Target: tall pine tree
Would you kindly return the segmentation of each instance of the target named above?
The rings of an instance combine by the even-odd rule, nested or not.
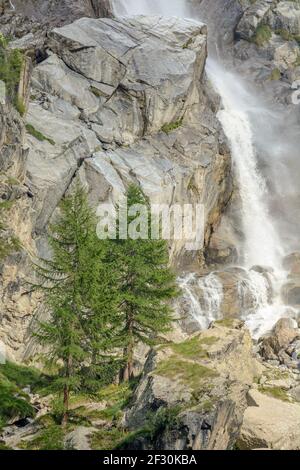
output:
[[[140,342],[152,345],[154,339],[161,333],[165,332],[170,328],[172,321],[172,312],[169,301],[178,294],[174,275],[169,267],[169,260],[167,242],[161,239],[157,240],[151,240],[150,233],[150,211],[149,202],[140,189],[133,184],[127,190],[127,230],[135,218],[129,214],[132,205],[141,204],[147,208],[149,216],[148,224],[148,239],[122,239],[118,236],[112,243],[111,257],[115,260],[119,270],[119,281],[120,313],[122,325],[122,331],[123,357],[125,365],[121,373],[121,380],[127,380],[131,378],[133,371],[133,356],[136,345]]]
[[[57,222],[49,228],[49,243],[52,250],[52,259],[40,259],[35,267],[39,280],[35,287],[43,291],[50,316],[50,320],[46,322],[40,322],[36,334],[41,343],[48,347],[51,359],[57,364],[62,364],[57,384],[63,392],[63,403],[64,411],[62,424],[66,424],[68,419],[69,400],[70,392],[79,388],[83,379],[83,372],[89,365],[93,370],[102,360],[110,357],[110,351],[114,345],[113,341],[114,331],[112,320],[112,315],[116,312],[117,300],[111,265],[107,260],[105,242],[98,240],[96,233],[96,222],[94,214],[88,205],[86,192],[77,184],[74,193],[63,200],[60,207],[60,215]]]

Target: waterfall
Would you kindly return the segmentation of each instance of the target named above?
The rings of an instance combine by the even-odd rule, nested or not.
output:
[[[114,0],[113,5],[116,15],[137,15],[141,14],[148,15],[176,16],[181,17],[188,17],[188,11],[185,0]]]
[[[213,61],[209,59],[207,67],[208,74],[222,99],[223,109],[217,114],[230,144],[233,162],[241,200],[241,209],[243,232],[245,240],[243,246],[243,265],[249,268],[255,265],[265,265],[280,270],[283,253],[280,240],[268,210],[267,202],[268,198],[266,183],[259,171],[257,157],[254,145],[251,125],[247,109],[252,110],[254,105],[260,110],[260,103],[253,104],[254,98],[245,88],[241,80],[234,74],[226,71]]]
[[[246,313],[246,316],[248,316],[250,312],[254,313],[258,310],[267,307],[269,304],[269,295],[270,285],[266,277],[262,274],[255,271],[249,270],[247,277],[241,279],[238,284],[238,296],[240,300],[240,303]]]
[[[199,325],[201,329],[207,328],[211,322],[220,318],[220,309],[223,299],[223,286],[215,274],[211,273],[208,275],[197,279],[195,273],[189,273],[189,274],[179,279],[179,285],[183,292],[183,301],[187,304],[189,313]]]
[[[262,136],[267,129],[268,121],[272,121],[271,112],[248,89],[241,78],[234,72],[226,70],[220,61],[209,58],[207,62],[207,74],[222,99],[222,108],[217,115],[230,145],[234,170],[241,202],[241,223],[244,239],[239,263],[248,270],[248,277],[240,280],[239,291],[241,310],[240,316],[244,319],[254,337],[258,337],[270,329],[280,317],[287,313],[288,307],[282,305],[280,294],[281,287],[286,279],[286,274],[280,265],[284,254],[281,241],[268,206],[269,196],[267,183],[264,179],[260,170],[254,135],[253,122],[259,114],[262,125]],[[205,328],[214,320],[220,318],[223,299],[223,286],[214,272],[199,279],[195,274],[190,273],[178,280],[183,292],[183,298],[189,309],[189,313],[199,324],[200,328]],[[191,17],[187,0],[113,0],[114,11],[118,15],[136,15],[141,14],[186,17]],[[273,269],[272,280],[273,298],[270,302],[270,286],[264,274],[249,269],[255,265],[265,266]],[[246,294],[251,299],[249,307],[246,301]],[[268,140],[271,145],[272,138]]]

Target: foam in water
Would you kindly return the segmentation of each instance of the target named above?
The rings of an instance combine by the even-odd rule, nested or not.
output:
[[[187,303],[189,307],[189,312],[194,319],[198,322],[201,329],[207,328],[211,322],[220,318],[220,309],[223,299],[223,286],[215,274],[211,273],[208,275],[197,279],[195,273],[189,273],[189,274],[179,279],[179,284],[183,291],[183,298]]]
[[[255,271],[247,271],[247,277],[243,277],[238,284],[238,295],[242,309],[249,314],[250,312],[255,313],[259,309],[269,306],[269,297],[270,285],[267,278],[262,274]]]

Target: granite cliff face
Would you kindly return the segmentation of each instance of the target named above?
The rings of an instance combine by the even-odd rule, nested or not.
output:
[[[264,0],[255,2],[246,0],[191,0],[189,4],[197,17],[206,22],[160,17],[113,18],[112,4],[109,0],[15,1],[13,11],[9,2],[0,1],[0,31],[11,38],[10,47],[20,49],[27,55],[18,90],[27,110],[22,117],[11,103],[0,104],[0,187],[2,200],[9,202],[5,217],[6,231],[19,239],[20,248],[0,265],[0,336],[9,358],[20,362],[34,358],[38,351],[30,332],[36,320],[43,316],[42,299],[32,293],[28,283],[32,275],[31,258],[37,255],[48,256],[47,227],[54,217],[60,200],[71,190],[75,180],[79,179],[88,191],[90,201],[95,207],[102,202],[116,202],[130,182],[138,183],[152,202],[166,204],[203,203],[206,215],[203,249],[189,252],[182,241],[170,242],[170,258],[185,293],[175,306],[181,318],[165,346],[141,353],[137,361],[142,376],[119,426],[130,431],[143,428],[147,414],[161,412],[169,426],[160,428],[154,435],[131,440],[130,448],[203,449],[251,448],[299,448],[299,437],[292,432],[299,422],[299,375],[297,367],[299,304],[299,254],[288,255],[285,260],[288,275],[282,294],[293,310],[291,323],[280,323],[254,347],[248,331],[238,319],[272,297],[272,269],[256,265],[250,270],[237,266],[239,242],[245,237],[240,228],[241,202],[228,143],[216,114],[222,105],[206,73],[207,53],[219,55],[259,88],[294,126],[298,125],[298,108],[291,105],[291,83],[299,78],[299,8],[296,2]],[[110,425],[90,418],[92,428],[79,430],[79,448],[91,445],[86,437]],[[283,427],[271,433],[275,423],[267,417],[273,406]],[[299,200],[292,194],[286,204],[298,208]],[[268,168],[263,147],[261,169]],[[98,412],[108,403],[92,404]],[[281,440],[284,433],[289,435],[285,443]],[[208,35],[215,37],[208,47]],[[29,432],[36,433],[35,423]],[[200,334],[199,329],[210,327]],[[169,417],[175,411],[176,419]]]
[[[91,202],[96,205],[100,202],[116,201],[130,181],[137,181],[153,202],[170,205],[176,203],[203,203],[207,214],[205,232],[206,246],[231,193],[230,157],[220,125],[216,118],[215,111],[218,101],[208,83],[204,72],[207,50],[207,31],[203,24],[175,19],[171,23],[161,18],[142,17],[128,20],[92,19],[83,18],[69,25],[49,31],[47,41],[47,58],[35,66],[32,76],[30,100],[25,120],[29,131],[20,144],[27,150],[25,183],[28,195],[27,229],[26,240],[17,226],[16,231],[22,243],[33,252],[42,254],[47,250],[44,236],[49,222],[60,200],[77,176],[88,188]],[[19,322],[6,315],[8,321],[1,327],[14,356],[22,359],[26,353],[26,333],[36,306],[29,296],[22,291],[22,304],[26,303],[26,312],[20,313]],[[173,263],[179,266],[186,262],[184,245],[179,241],[170,246]],[[201,259],[202,253],[187,254],[188,261]],[[18,310],[19,295],[14,291],[14,308]],[[23,277],[23,262],[16,278]],[[34,130],[42,134],[43,139],[37,139]],[[21,280],[17,292],[23,289]]]

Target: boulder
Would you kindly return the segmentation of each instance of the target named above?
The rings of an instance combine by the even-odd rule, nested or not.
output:
[[[294,252],[284,258],[283,263],[283,267],[292,275],[300,275],[300,253],[298,252]]]
[[[281,362],[289,361],[289,355],[285,351],[291,344],[295,339],[299,338],[300,334],[297,323],[294,319],[290,318],[283,318],[278,321],[270,334],[263,338],[260,344],[260,353],[264,359],[270,360],[277,359],[281,357]]]
[[[297,277],[291,277],[291,279],[283,286],[282,291],[283,298],[286,304],[290,305],[296,308],[300,308],[300,276],[295,276]]]
[[[290,403],[271,397],[254,389],[249,392],[248,400],[251,405],[246,409],[241,430],[240,436],[237,442],[238,448],[242,450],[262,449],[266,448],[276,450],[300,450],[300,404],[296,403]]]

